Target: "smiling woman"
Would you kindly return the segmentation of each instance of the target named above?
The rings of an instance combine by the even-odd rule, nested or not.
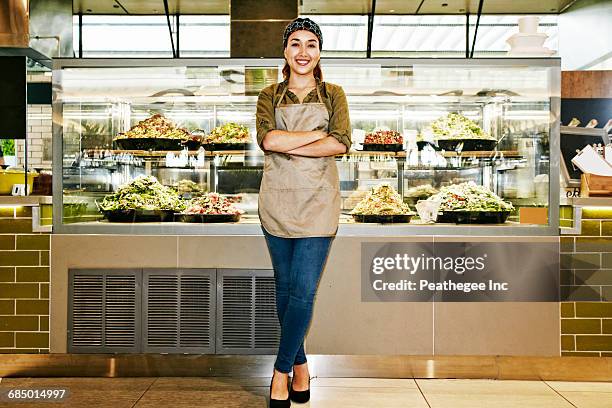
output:
[[[285,33],[292,32],[289,36],[285,35],[283,39],[284,55],[286,62],[282,71],[285,80],[288,80],[292,71],[302,76],[311,72],[315,79],[322,80],[322,73],[319,61],[322,47],[322,36],[318,26],[314,26],[307,23],[310,19],[296,19],[301,21],[294,22]],[[315,64],[313,69],[313,63]]]
[[[290,400],[303,403],[309,400],[309,374],[303,341],[310,323],[314,298],[333,238],[337,231],[340,212],[339,176],[334,156],[346,152],[350,147],[350,122],[345,94],[340,86],[322,82],[322,73],[319,63],[323,37],[318,25],[308,18],[298,18],[287,26],[283,38],[285,65],[283,69],[284,81],[261,90],[257,105],[257,140],[265,155],[264,171],[259,194],[258,211],[274,270],[277,310],[282,332],[270,390],[270,408],[290,407]],[[290,393],[287,389],[288,373],[294,370]]]

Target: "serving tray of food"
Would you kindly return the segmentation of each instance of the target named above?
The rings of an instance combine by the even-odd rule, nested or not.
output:
[[[231,200],[217,193],[207,193],[200,197],[194,198],[188,202],[184,211],[179,213],[174,214],[175,220],[180,222],[195,223],[210,223],[239,222],[241,215],[244,211],[234,206]]]
[[[414,214],[391,214],[387,215],[369,214],[351,214],[356,222],[365,223],[409,223]]]
[[[132,181],[119,187],[116,192],[106,195],[100,202],[96,202],[97,207],[106,219],[111,222],[151,222],[172,221],[174,213],[184,209],[185,205],[176,191],[169,187],[162,185],[154,176],[138,176]]]
[[[497,144],[497,139],[484,130],[474,121],[459,113],[452,112],[435,120],[421,130],[419,137],[422,140],[434,140],[438,147],[447,151],[489,151],[494,149]]]
[[[403,144],[390,144],[362,143],[362,150],[365,151],[375,151],[394,152],[403,151]]]
[[[127,131],[118,134],[113,140],[117,147],[124,150],[145,150],[158,151],[179,150],[183,150],[183,144],[193,140],[193,136],[186,129],[178,127],[170,120],[159,114],[155,114],[150,117],[137,123]]]
[[[240,221],[241,214],[195,214],[179,213],[175,213],[174,216],[175,221],[189,223],[223,223],[236,222]]]
[[[224,150],[245,150],[251,142],[249,131],[247,127],[233,122],[229,122],[216,127],[207,135],[203,137],[202,142],[204,149],[209,151]]]
[[[127,139],[117,139],[114,141],[117,147],[122,150],[167,151],[183,150],[183,145],[180,139],[150,138],[129,138]]]
[[[378,131],[367,133],[362,144],[362,151],[386,151],[397,152],[403,150],[403,137],[399,132],[391,130],[376,130]]]
[[[427,201],[435,201],[440,203],[436,222],[449,223],[466,223],[479,224],[502,223],[506,222],[510,214],[514,209],[512,203],[505,201],[487,188],[476,184],[472,181],[442,187],[439,192],[429,197]]]
[[[439,139],[437,142],[440,149],[448,151],[489,151],[494,150],[497,144],[497,140],[481,139],[457,139],[449,140]]]
[[[172,210],[158,210],[136,209],[118,209],[116,210],[101,210],[104,217],[106,219],[110,222],[161,222],[173,221],[174,211]]]
[[[207,151],[234,151],[247,150],[250,143],[202,143],[202,147]]]
[[[367,194],[355,207],[350,213],[356,222],[371,223],[408,223],[414,214],[408,205],[404,203],[401,197],[391,185],[384,183],[372,188]]]
[[[445,223],[468,224],[502,224],[506,222],[511,212],[509,211],[445,211],[438,213],[437,222]]]

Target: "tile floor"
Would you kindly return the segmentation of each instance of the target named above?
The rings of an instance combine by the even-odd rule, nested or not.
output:
[[[567,407],[590,408],[612,408],[612,383],[535,381],[459,380],[452,379],[426,380],[400,379],[339,378],[312,378],[311,383],[311,401],[306,404],[291,404],[296,407],[329,408],[444,408],[482,407],[503,408],[515,407],[526,408],[562,408]],[[58,406],[94,408],[153,407],[172,408],[176,407],[247,408],[267,407],[269,378],[240,378],[212,377],[194,378],[161,377],[157,378],[3,378],[0,382],[0,407],[54,407]],[[69,390],[69,396],[64,402],[52,404],[45,402],[8,402],[6,393],[9,388],[32,389],[64,388]]]

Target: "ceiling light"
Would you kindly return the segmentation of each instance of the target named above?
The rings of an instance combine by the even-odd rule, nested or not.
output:
[[[396,11],[394,9],[390,9],[389,12],[393,13]]]

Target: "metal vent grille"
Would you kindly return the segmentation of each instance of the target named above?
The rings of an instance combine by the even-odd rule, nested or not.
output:
[[[148,293],[145,297],[146,307],[145,344],[146,348],[164,347],[168,348],[177,346],[178,333],[177,322],[179,317],[178,312],[178,276],[164,275],[154,275],[148,277],[148,282],[145,281],[146,288],[144,292]]]
[[[222,302],[222,347],[226,349],[250,349],[252,346],[252,297],[253,293],[252,282],[252,278],[247,276],[243,277],[231,276],[226,276],[223,279],[222,291],[223,289]]]
[[[138,352],[140,339],[140,299],[139,270],[69,270],[69,321],[68,352]]]
[[[255,278],[255,303],[254,312],[255,326],[254,341],[256,349],[277,348],[280,338],[280,327],[276,311],[275,286],[274,277],[269,277],[261,276]]]
[[[140,317],[136,315],[136,276],[115,276],[111,275],[106,277],[105,300],[105,339],[107,347],[131,347],[135,345],[136,339],[136,319]]]
[[[218,283],[219,296],[217,304],[218,315],[217,322],[217,353],[250,354],[272,354],[276,352],[280,336],[280,329],[276,315],[273,271],[267,270],[218,270]]]
[[[72,331],[72,345],[76,347],[89,346],[96,346],[101,347],[103,343],[103,276],[83,275],[74,276],[72,287]]]
[[[212,292],[215,287],[212,283],[211,276],[202,276],[184,275],[181,277],[180,328],[180,348],[202,347],[210,349],[211,354],[213,352],[212,345],[212,312],[214,306]]]
[[[215,294],[214,293],[215,270],[144,270],[144,296],[143,301],[145,308],[144,317],[144,352],[166,352],[199,353],[210,354],[214,353],[214,334],[213,315]]]

